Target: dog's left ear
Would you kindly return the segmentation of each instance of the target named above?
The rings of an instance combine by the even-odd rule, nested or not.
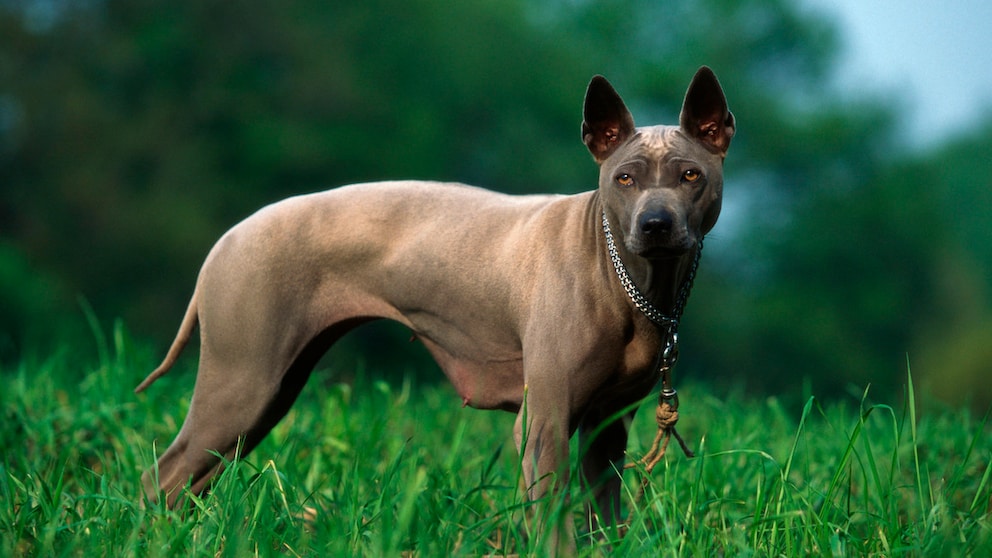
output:
[[[597,163],[602,164],[616,149],[620,145],[634,133],[635,128],[633,118],[619,95],[608,81],[602,76],[597,75],[593,77],[588,86],[584,102],[582,129],[582,139]]]
[[[735,131],[735,120],[733,114],[729,111],[724,93],[715,75],[710,68],[703,66],[698,70],[688,88],[684,101],[680,117],[680,127],[687,134],[699,140],[713,152],[725,156]]]

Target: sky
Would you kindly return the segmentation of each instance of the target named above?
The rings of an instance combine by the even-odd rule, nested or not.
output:
[[[923,148],[955,134],[965,132],[978,121],[992,118],[992,0],[805,0],[806,4],[818,12],[834,16],[841,33],[843,52],[838,61],[838,86],[851,91],[888,92],[896,91],[902,97],[895,100],[908,111],[909,145]]]

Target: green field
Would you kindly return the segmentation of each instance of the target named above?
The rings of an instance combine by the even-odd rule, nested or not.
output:
[[[511,442],[512,414],[463,409],[452,388],[431,378],[387,383],[370,371],[342,377],[318,369],[289,415],[254,453],[228,467],[211,494],[180,513],[141,503],[139,477],[176,434],[191,393],[196,359],[189,353],[178,368],[138,397],[130,390],[156,364],[153,352],[128,341],[119,327],[109,339],[27,360],[1,371],[0,554],[7,556],[397,556],[410,551],[417,556],[532,554],[539,543],[525,521],[527,505],[519,494],[519,462]],[[908,373],[906,390],[895,405],[871,404],[872,393],[829,404],[793,393],[763,398],[736,393],[720,396],[683,375],[680,430],[699,456],[688,460],[674,447],[654,472],[644,497],[637,499],[638,471],[626,471],[625,515],[630,514],[626,536],[582,527],[581,489],[573,482],[573,507],[561,511],[575,514],[581,555],[650,556],[809,556],[992,556],[990,465],[992,458],[992,430],[984,418],[931,404],[913,389]],[[633,425],[631,453],[642,455],[654,434],[652,400],[648,400]]]

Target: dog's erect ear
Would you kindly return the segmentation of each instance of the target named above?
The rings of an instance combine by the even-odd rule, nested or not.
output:
[[[633,118],[620,97],[611,85],[604,77],[598,75],[593,77],[587,89],[584,102],[582,130],[582,139],[597,163],[601,163],[613,153],[618,146],[631,136],[635,128]]]
[[[703,66],[698,70],[688,88],[684,101],[680,117],[680,126],[684,132],[704,143],[710,150],[725,156],[735,131],[735,119],[729,111],[724,93],[715,75],[710,68]]]

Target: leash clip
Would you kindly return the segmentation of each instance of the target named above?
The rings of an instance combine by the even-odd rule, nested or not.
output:
[[[674,330],[671,326],[668,330],[665,341],[665,345],[661,354],[662,367],[670,369],[674,367],[678,359],[679,354],[678,345],[678,332]]]
[[[679,402],[677,391],[672,387],[671,372],[678,359],[678,333],[675,328],[677,324],[673,324],[666,330],[665,343],[660,355],[659,372],[662,382],[662,389],[659,395],[659,404],[668,404],[673,411],[678,409]]]

